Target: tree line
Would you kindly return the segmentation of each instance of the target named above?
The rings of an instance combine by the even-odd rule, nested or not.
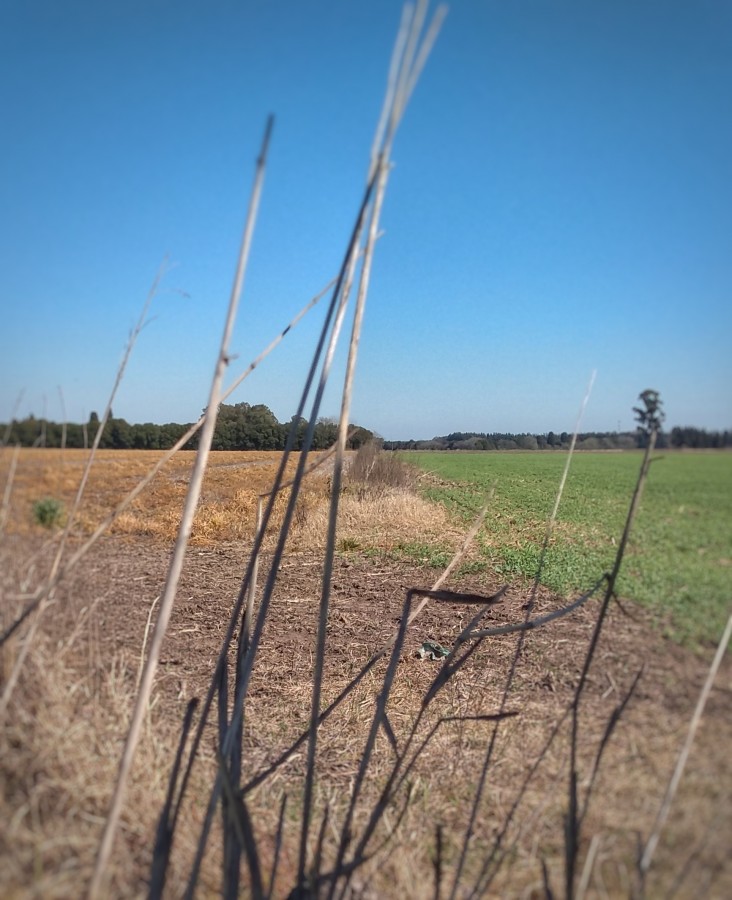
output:
[[[558,433],[551,431],[545,434],[456,432],[426,440],[384,441],[384,448],[391,450],[470,450],[474,451],[529,450],[560,450],[569,448],[572,436],[565,431]],[[657,445],[659,449],[668,448],[719,449],[732,447],[732,431],[712,431],[689,426],[675,426],[668,432],[661,432],[658,436]],[[579,434],[576,447],[581,450],[629,450],[643,448],[647,439],[646,433],[639,429],[635,432],[587,432]]]
[[[306,418],[281,423],[267,406],[260,404],[221,404],[212,444],[213,450],[283,450],[291,426],[295,426],[295,450],[302,449],[308,427]],[[386,450],[560,450],[569,448],[571,435],[565,431],[556,433],[551,431],[545,434],[456,432],[426,440],[383,441]],[[57,447],[82,448],[91,446],[99,426],[99,416],[93,411],[86,423],[59,423],[30,416],[0,426],[0,434],[6,435],[6,443],[30,447]],[[100,445],[101,449],[138,449],[165,450],[173,447],[191,427],[190,423],[132,424],[111,415],[105,426]],[[670,431],[659,433],[657,447],[662,448],[722,449],[732,447],[732,430],[712,431],[691,426],[675,426]],[[626,450],[642,448],[646,437],[642,430],[634,432],[586,432],[578,435],[577,450]],[[321,450],[331,446],[336,439],[338,427],[336,420],[324,418],[314,424],[312,449]],[[356,449],[374,437],[374,432],[355,425],[348,442],[349,449]],[[198,449],[197,434],[185,445],[185,449]]]
[[[303,418],[281,423],[267,406],[260,404],[237,403],[231,405],[221,404],[212,443],[213,450],[283,450],[291,427],[295,427],[295,450],[302,449],[308,429],[308,421]],[[0,434],[5,435],[5,444],[19,444],[24,447],[55,447],[84,448],[92,445],[101,421],[96,412],[92,412],[87,423],[59,423],[45,419],[37,419],[32,415],[0,426]],[[133,424],[111,415],[105,425],[99,446],[103,449],[167,450],[174,446],[191,427],[191,423],[151,423]],[[335,442],[338,430],[337,420],[325,418],[317,420],[313,428],[312,449],[319,450],[328,448]],[[359,426],[353,426],[348,442],[349,449],[356,449],[374,437],[373,432]],[[184,449],[198,449],[198,433],[185,444]]]

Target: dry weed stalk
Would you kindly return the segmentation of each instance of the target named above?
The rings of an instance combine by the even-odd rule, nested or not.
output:
[[[26,635],[0,699],[0,721],[4,717],[13,692],[17,684],[26,659],[34,640],[44,611],[53,599],[54,590],[60,578],[61,561],[76,517],[106,424],[111,414],[113,404],[122,381],[131,355],[138,338],[146,323],[149,310],[167,266],[165,259],[154,279],[136,324],[131,333],[125,348],[105,410],[101,419],[64,529],[45,584],[14,623],[6,630],[0,639],[0,645],[5,642],[31,613],[37,610],[37,614]]]
[[[287,796],[283,797],[278,816],[271,869],[266,871],[253,822],[248,796],[307,742],[304,796],[300,812],[297,868],[291,898],[347,897],[355,874],[388,846],[411,803],[410,779],[426,749],[445,723],[468,721],[494,723],[480,768],[449,896],[458,896],[494,753],[499,724],[519,713],[507,708],[527,633],[579,610],[606,582],[605,594],[572,703],[558,719],[521,786],[469,891],[470,897],[486,894],[511,848],[504,846],[508,831],[525,792],[566,719],[571,714],[571,766],[566,827],[566,896],[574,897],[581,831],[605,751],[639,681],[640,671],[612,713],[599,743],[582,803],[578,798],[577,757],[580,701],[614,589],[657,436],[653,427],[613,570],[573,602],[542,616],[533,616],[538,586],[594,373],[584,399],[542,547],[539,566],[521,622],[483,629],[480,623],[489,608],[503,599],[505,587],[491,597],[441,589],[481,526],[487,507],[483,509],[461,548],[431,590],[408,590],[397,630],[323,710],[322,699],[331,585],[353,378],[380,210],[390,167],[389,156],[396,129],[440,25],[440,10],[420,43],[426,17],[427,2],[420,2],[415,11],[405,11],[388,79],[386,100],[376,133],[365,193],[333,294],[290,434],[272,489],[259,497],[253,547],[196,727],[194,723],[196,700],[188,704],[158,826],[150,883],[150,897],[162,896],[180,813],[212,705],[217,700],[216,770],[185,896],[195,892],[213,818],[221,800],[224,849],[223,895],[232,899],[240,894],[242,855],[248,871],[248,888],[254,898],[273,896],[283,842]],[[332,454],[335,461],[320,598],[308,729],[274,762],[242,784],[244,723],[250,682],[302,480]],[[199,494],[218,405],[231,392],[221,393],[230,336],[244,270],[268,138],[266,134],[229,309],[206,414],[107,519],[103,531],[199,427],[204,429],[148,660],[138,676],[140,688],[90,891],[92,897],[100,894],[140,726],[149,697]],[[316,830],[312,826],[316,811],[316,763],[320,726],[382,660],[386,661],[344,816],[336,825],[331,807],[326,803]],[[397,734],[390,718],[397,667],[404,651],[407,629],[429,601],[481,606],[459,635],[420,700],[418,712],[404,736]],[[434,700],[466,665],[487,638],[514,633],[520,634],[496,713],[442,717],[430,723]],[[349,349],[336,445],[312,465],[307,462],[314,426],[330,371],[361,253],[363,259]],[[640,867],[645,876],[732,626],[730,617]],[[286,487],[292,490],[255,622],[254,603],[260,552],[276,498]],[[379,735],[386,739],[392,755],[375,802],[363,798]],[[315,385],[310,423],[294,479],[284,482],[298,420]],[[33,602],[42,609],[61,577],[82,555],[76,554],[61,568],[61,547],[48,582]],[[436,826],[435,897],[441,895],[446,865],[442,826]],[[589,885],[600,839],[594,835],[575,896],[583,896]],[[227,660],[238,628],[236,667],[232,683]],[[549,869],[541,858],[544,891],[551,897]],[[335,832],[335,854],[329,859],[326,834]],[[86,552],[102,532],[98,529],[82,549]],[[359,248],[364,229],[368,231],[364,250]],[[381,826],[387,835],[374,847]],[[396,808],[396,824],[387,815]],[[87,469],[74,509],[83,491]]]
[[[1,441],[0,442],[0,448],[7,446],[12,430],[13,422],[15,419],[24,395],[26,389],[21,389],[18,393],[12,410]]]
[[[189,896],[195,888],[213,814],[222,792],[225,836],[224,895],[235,896],[239,881],[239,861],[242,851],[246,851],[253,886],[259,884],[257,865],[245,829],[232,827],[232,815],[236,815],[240,827],[249,815],[243,793],[239,797],[228,789],[232,785],[237,792],[241,773],[242,731],[245,702],[252,671],[305,468],[314,427],[341,330],[359,255],[358,246],[369,211],[371,215],[349,352],[333,478],[332,502],[325,559],[315,664],[309,747],[302,818],[297,890],[306,888],[305,870],[314,778],[314,763],[319,714],[331,569],[335,545],[335,529],[352,382],[373,246],[378,232],[378,219],[389,166],[388,158],[396,130],[415,80],[415,59],[420,66],[425,58],[424,50],[419,51],[419,36],[426,13],[426,2],[420,2],[415,13],[405,13],[403,30],[407,38],[400,37],[387,87],[387,99],[377,133],[377,141],[383,127],[384,137],[372,160],[366,190],[316,350],[270,501],[262,517],[262,521],[202,712],[181,786],[183,791],[215,693],[219,697],[219,721],[220,769],[209,800],[208,812],[189,884]],[[276,494],[283,481],[284,466],[294,439],[295,422],[300,419],[322,355],[324,361],[315,393],[308,428],[270,570],[251,634],[243,621],[240,630],[231,718],[228,713],[228,679],[226,658],[235,625],[249,591],[262,539]]]
[[[4,529],[10,507],[10,503],[14,484],[14,480],[20,451],[20,444],[16,444],[13,450],[3,493],[2,505],[0,507],[0,537]]]
[[[248,642],[251,629],[258,576],[260,557],[259,549],[254,557],[252,572],[247,595],[247,601],[243,626],[243,640]],[[258,495],[253,541],[253,546],[261,548],[261,540],[259,536],[262,526],[264,515],[264,503],[273,497],[275,493],[279,493],[293,486],[294,479],[280,485],[276,492],[272,489]],[[330,448],[326,450],[308,467],[303,472],[303,478],[307,477],[320,468],[336,453],[338,445],[336,441]],[[353,426],[349,429],[349,435],[355,431],[357,427]]]
[[[158,615],[142,677],[103,836],[89,891],[91,898],[100,896],[104,886],[104,877],[121,812],[126,785],[151,692],[163,639],[167,630],[208,459],[220,402],[224,375],[229,364],[229,346],[244,280],[265,172],[267,154],[273,122],[271,116],[267,123],[259,156],[233,285],[219,351],[195,462],[182,515],[179,532],[162,595]]]
[[[575,690],[571,708],[571,722],[568,806],[565,822],[565,893],[568,900],[574,899],[580,839],[583,821],[589,803],[594,776],[587,791],[584,802],[580,808],[578,793],[578,761],[579,715],[581,700],[610,604],[616,596],[616,584],[649,471],[658,435],[663,419],[659,394],[648,389],[639,396],[645,407],[635,409],[640,427],[647,436],[646,448],[612,570],[607,576],[605,592]],[[615,724],[614,717],[619,716],[630,698],[640,676],[639,672],[625,700],[614,712],[599,748],[596,762],[598,766],[606,742]]]
[[[200,430],[205,420],[205,413],[188,430],[169,450],[165,451],[152,468],[136,484],[96,528],[86,541],[70,556],[66,563],[59,568],[54,577],[50,578],[29,597],[26,607],[16,619],[0,636],[0,647],[4,644],[36,609],[59,583],[80,562],[117,520],[145,490],[162,469]],[[243,382],[280,343],[284,338],[299,322],[325,295],[334,285],[337,279],[333,279],[301,309],[287,325],[232,383],[220,397],[220,403],[224,403]]]
[[[551,614],[542,621],[531,620],[532,614],[549,544],[566,483],[584,413],[592,391],[596,374],[593,370],[579,409],[568,454],[557,491],[553,508],[548,520],[538,565],[525,611],[523,626],[506,626],[499,633],[519,632],[519,636],[503,689],[499,711],[505,710],[511,693],[516,672],[522,657],[526,632],[547,623],[560,614]],[[474,794],[472,804],[461,846],[459,859],[454,874],[449,898],[453,900],[457,895],[474,832],[478,812],[482,802],[498,736],[498,725],[491,732]],[[472,889],[473,894],[485,891],[498,870],[493,864],[501,849],[502,844],[516,809],[514,806],[497,836],[491,852],[484,862]],[[567,614],[582,605],[593,595],[598,585],[587,592],[561,614]],[[499,856],[499,866],[503,858]],[[480,632],[475,635],[480,639]]]

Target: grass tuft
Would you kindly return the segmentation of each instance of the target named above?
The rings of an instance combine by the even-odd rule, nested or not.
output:
[[[349,482],[361,491],[372,494],[385,493],[392,489],[411,490],[416,483],[417,473],[413,467],[405,463],[397,453],[384,451],[378,441],[370,441],[360,447],[351,464],[349,471]]]
[[[60,526],[64,516],[64,506],[63,502],[53,497],[48,496],[34,502],[32,509],[34,521],[43,527],[49,529]]]

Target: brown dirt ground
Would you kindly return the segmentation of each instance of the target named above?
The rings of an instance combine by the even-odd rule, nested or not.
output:
[[[171,547],[148,539],[106,537],[64,583],[44,619],[41,660],[30,660],[10,711],[1,756],[0,854],[5,861],[0,889],[4,896],[72,896],[80,894],[90,870],[124,732],[148,614],[163,584]],[[697,656],[665,639],[648,611],[632,607],[632,619],[614,607],[605,628],[582,707],[580,787],[584,787],[604,725],[641,665],[646,668],[604,759],[583,834],[583,859],[594,835],[600,840],[588,896],[629,896],[638,841],[647,836],[688,725],[713,651]],[[162,655],[150,723],[127,802],[111,896],[144,896],[155,819],[165,786],[171,751],[188,699],[205,695],[246,560],[247,544],[233,543],[212,548],[191,547]],[[727,655],[713,691],[648,882],[648,896],[732,897],[731,830],[732,662]],[[583,609],[528,636],[507,707],[520,715],[499,725],[495,756],[476,821],[462,885],[470,885],[527,772],[572,694],[598,607],[593,600]],[[441,727],[414,768],[409,807],[387,857],[360,877],[363,896],[432,896],[434,829],[443,824],[445,881],[454,870],[472,793],[492,726],[483,722],[454,721]],[[284,559],[255,669],[245,729],[245,780],[276,758],[305,727],[322,564],[312,552],[294,552]],[[432,586],[438,571],[356,552],[339,554],[335,565],[325,681],[328,701],[395,632],[408,588]],[[564,728],[525,794],[507,841],[510,852],[488,896],[540,896],[544,859],[555,891],[562,890],[562,816],[566,807],[567,745]],[[318,811],[328,802],[334,829],[343,810],[373,708],[381,665],[323,726],[318,761]],[[428,638],[449,646],[475,608],[431,601],[409,630],[387,712],[400,742],[440,664],[418,660],[415,650]],[[516,635],[489,639],[438,697],[421,733],[438,718],[496,712],[516,644]],[[296,865],[296,814],[305,754],[299,752],[249,796],[265,858],[270,854],[279,802],[285,792],[290,798],[280,880],[274,894],[285,897]],[[37,536],[9,535],[1,552],[5,625],[12,616],[19,584],[31,590],[47,570],[52,547]],[[204,759],[185,813],[169,883],[171,896],[179,896],[203,807],[211,760],[212,729],[203,739]],[[528,587],[511,585],[503,602],[487,612],[486,625],[521,621]],[[379,737],[365,798],[372,799],[393,758],[387,741]],[[500,586],[484,574],[452,578],[447,587],[490,595]],[[201,896],[217,893],[215,833],[211,866],[204,873]],[[567,602],[541,589],[537,597],[536,615]],[[8,646],[1,664],[6,678],[16,649]]]

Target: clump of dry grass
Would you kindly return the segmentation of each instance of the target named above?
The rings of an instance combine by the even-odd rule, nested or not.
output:
[[[343,550],[371,550],[388,551],[410,542],[455,550],[463,538],[463,533],[444,508],[422,498],[416,491],[417,474],[414,468],[403,463],[396,454],[383,451],[376,442],[371,442],[362,446],[350,460],[338,507],[338,527],[339,547]],[[290,538],[290,548],[301,552],[323,548],[328,525],[330,488],[330,477],[320,474],[311,478],[299,498]]]
[[[368,494],[343,493],[339,507],[338,531],[341,548],[366,550],[373,549],[387,551],[405,542],[416,542],[443,547],[447,545],[454,549],[460,542],[461,534],[444,509],[433,505],[410,491],[399,489]],[[314,503],[305,507],[307,511],[301,524],[296,521],[291,537],[291,548],[304,550],[322,546],[327,528],[328,510],[324,503]]]
[[[82,674],[58,658],[57,650],[48,639],[36,637],[22,680],[11,701],[0,739],[0,779],[4,813],[0,818],[0,854],[4,860],[0,872],[0,893],[7,897],[19,893],[46,898],[76,896],[90,874],[118,756],[118,745],[134,688],[133,673],[122,657],[109,661],[105,669]],[[136,841],[143,841],[155,818],[162,795],[161,784],[169,750],[160,734],[148,729],[136,773],[133,805],[126,826],[132,840],[125,841],[116,862],[115,882],[117,891],[128,879],[127,869],[139,866],[131,849]]]
[[[384,451],[379,441],[370,441],[360,447],[351,463],[348,473],[348,482],[354,488],[371,495],[388,492],[397,489],[408,490],[413,489],[417,479],[417,471],[401,459],[397,453]]]
[[[140,648],[124,643],[110,656],[108,636],[102,634],[113,611],[100,596],[91,601],[80,590],[82,577],[59,600],[63,607],[36,632],[19,683],[8,704],[0,734],[0,896],[13,897],[65,898],[80,895],[91,877],[100,834],[118,764],[120,747],[136,691]],[[176,726],[157,691],[151,702],[138,756],[132,773],[129,805],[123,821],[124,839],[119,842],[110,874],[110,896],[129,896],[138,891],[145,880],[150,858],[150,840],[165,794],[169,763],[177,739]],[[13,640],[3,647],[1,685],[12,667],[20,645]],[[194,839],[185,826],[196,827],[201,816],[193,804],[178,835],[184,848]],[[3,552],[5,574],[26,568],[24,560]],[[176,863],[170,871],[170,883],[181,893],[186,873]],[[39,570],[52,547],[47,544],[36,552]],[[205,754],[196,780],[212,761]]]

